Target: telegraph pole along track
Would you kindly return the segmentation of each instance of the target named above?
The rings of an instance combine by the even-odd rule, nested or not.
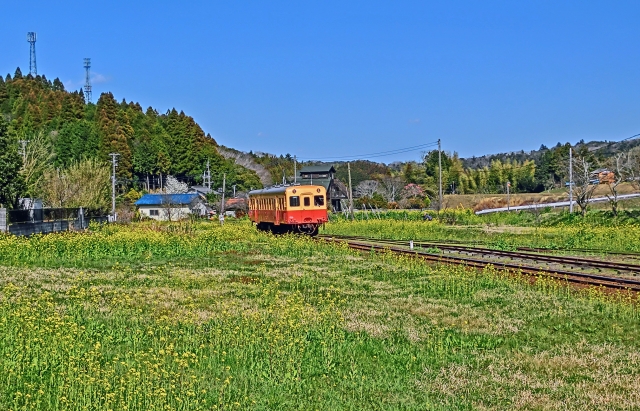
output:
[[[409,241],[380,239],[352,236],[320,235],[319,239],[329,242],[344,243],[353,249],[364,251],[389,252],[396,254],[416,257],[430,262],[463,265],[479,269],[493,267],[517,274],[548,277],[581,286],[594,286],[612,289],[640,292],[640,281],[628,277],[640,275],[640,265],[615,262],[610,262],[587,258],[539,254],[533,252],[507,251],[453,244],[448,244],[425,242],[413,242],[413,247],[417,247],[421,250],[410,249]],[[575,271],[568,271],[564,267],[573,267]],[[526,264],[517,263],[513,260],[526,261]],[[607,275],[597,274],[606,271]]]

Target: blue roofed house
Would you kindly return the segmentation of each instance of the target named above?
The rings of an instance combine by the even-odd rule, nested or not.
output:
[[[175,221],[185,218],[191,214],[202,216],[206,215],[208,210],[204,196],[197,193],[188,193],[186,194],[146,194],[137,201],[135,203],[142,217],[146,217],[162,221]]]

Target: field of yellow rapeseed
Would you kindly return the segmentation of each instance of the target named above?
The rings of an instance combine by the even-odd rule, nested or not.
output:
[[[542,278],[534,284],[491,269],[480,272],[459,266],[430,266],[419,261],[389,254],[363,255],[349,249],[291,235],[277,237],[259,232],[242,220],[235,224],[151,224],[93,227],[91,232],[28,237],[0,236],[0,409],[12,410],[388,409],[632,409],[640,407],[639,313],[634,299],[623,293],[611,296],[596,290],[575,291]],[[380,235],[443,235],[438,226],[381,221],[334,224],[330,230],[354,232],[368,224]],[[607,238],[616,245],[626,234],[594,231],[593,238]],[[529,240],[502,237],[503,241],[544,241],[550,233],[541,233]]]

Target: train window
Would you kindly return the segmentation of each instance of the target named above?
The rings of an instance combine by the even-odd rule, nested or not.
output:
[[[299,196],[291,196],[289,199],[289,203],[290,207],[299,207],[300,205],[300,200]]]
[[[316,195],[315,197],[314,195],[314,205],[317,206],[324,206],[324,196],[320,195]]]
[[[310,198],[308,197],[304,197],[304,206],[310,206]]]

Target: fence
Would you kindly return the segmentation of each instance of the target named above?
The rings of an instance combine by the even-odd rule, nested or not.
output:
[[[72,230],[79,230],[88,228],[90,222],[108,222],[108,216],[99,210],[86,210],[82,208],[59,208],[55,209],[43,209],[13,210],[7,211],[4,209],[0,209],[0,230],[16,235],[30,236],[34,234],[55,232]],[[2,223],[2,215],[5,214],[4,225]]]
[[[8,223],[7,220],[7,210],[4,208],[0,208],[0,232],[6,232]]]

